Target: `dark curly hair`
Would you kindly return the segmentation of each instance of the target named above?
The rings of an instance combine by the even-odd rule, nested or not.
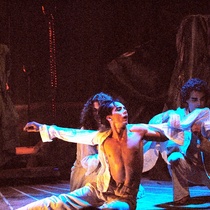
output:
[[[99,109],[99,110],[98,114],[100,119],[100,123],[107,128],[111,127],[110,126],[110,125],[106,118],[107,116],[112,114],[112,109],[113,111],[114,103],[113,105],[114,101],[112,100],[108,100],[110,101],[106,101],[102,103]]]
[[[198,78],[192,78],[190,79],[182,86],[181,91],[181,97],[182,103],[186,103],[186,101],[190,98],[190,94],[192,91],[196,91],[203,92],[205,94],[206,102],[209,96],[209,90],[208,83]]]
[[[105,93],[101,92],[99,93],[98,93],[88,99],[84,106],[80,116],[80,124],[84,129],[97,130],[98,130],[100,125],[97,110],[94,109],[94,102],[98,102],[99,103],[99,107],[104,101],[108,101],[112,100],[112,97]]]
[[[100,119],[101,125],[105,126],[105,128],[110,128],[110,124],[108,120],[106,118],[107,116],[112,114],[112,111],[115,106],[115,102],[121,102],[117,99],[114,100],[104,101],[101,105],[99,109],[99,110],[98,114]]]

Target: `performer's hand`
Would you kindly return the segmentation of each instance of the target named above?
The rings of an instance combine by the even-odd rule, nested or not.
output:
[[[39,132],[39,129],[42,124],[38,123],[33,121],[34,122],[31,122],[27,123],[23,129],[24,131],[31,132]]]

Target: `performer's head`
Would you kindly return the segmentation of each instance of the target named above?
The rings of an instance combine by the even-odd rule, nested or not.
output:
[[[85,129],[89,129],[98,130],[100,125],[99,120],[98,114],[98,110],[100,106],[103,102],[108,100],[112,100],[112,97],[109,95],[102,92],[95,94],[94,96],[90,97],[84,105],[82,112],[81,111],[80,122],[81,126]]]
[[[105,128],[112,128],[113,125],[115,127],[113,128],[120,129],[125,128],[128,123],[128,115],[127,110],[123,104],[117,100],[109,100],[111,101],[106,101],[103,103],[101,105],[99,109],[99,115],[101,123]]]
[[[209,97],[209,88],[207,82],[197,78],[191,78],[182,86],[181,91],[181,99],[183,104],[188,110],[190,112],[197,108],[203,108],[207,106],[207,102]]]

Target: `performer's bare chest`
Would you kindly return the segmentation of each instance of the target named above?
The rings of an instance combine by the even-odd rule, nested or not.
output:
[[[125,162],[126,160],[130,160],[129,161],[139,154],[141,149],[140,142],[141,138],[138,133],[129,132],[126,139],[120,139],[108,138],[104,143],[104,147],[106,155],[108,159],[111,159],[111,162],[116,162],[121,161]]]

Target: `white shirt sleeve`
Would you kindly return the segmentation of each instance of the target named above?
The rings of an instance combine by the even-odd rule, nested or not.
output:
[[[40,134],[43,142],[50,142],[55,138],[56,138],[69,142],[85,144],[91,145],[95,145],[94,142],[94,137],[97,135],[98,131],[91,130],[87,130],[70,128],[66,128],[60,127],[54,125],[48,126],[50,125],[41,125],[39,131],[40,129]]]

